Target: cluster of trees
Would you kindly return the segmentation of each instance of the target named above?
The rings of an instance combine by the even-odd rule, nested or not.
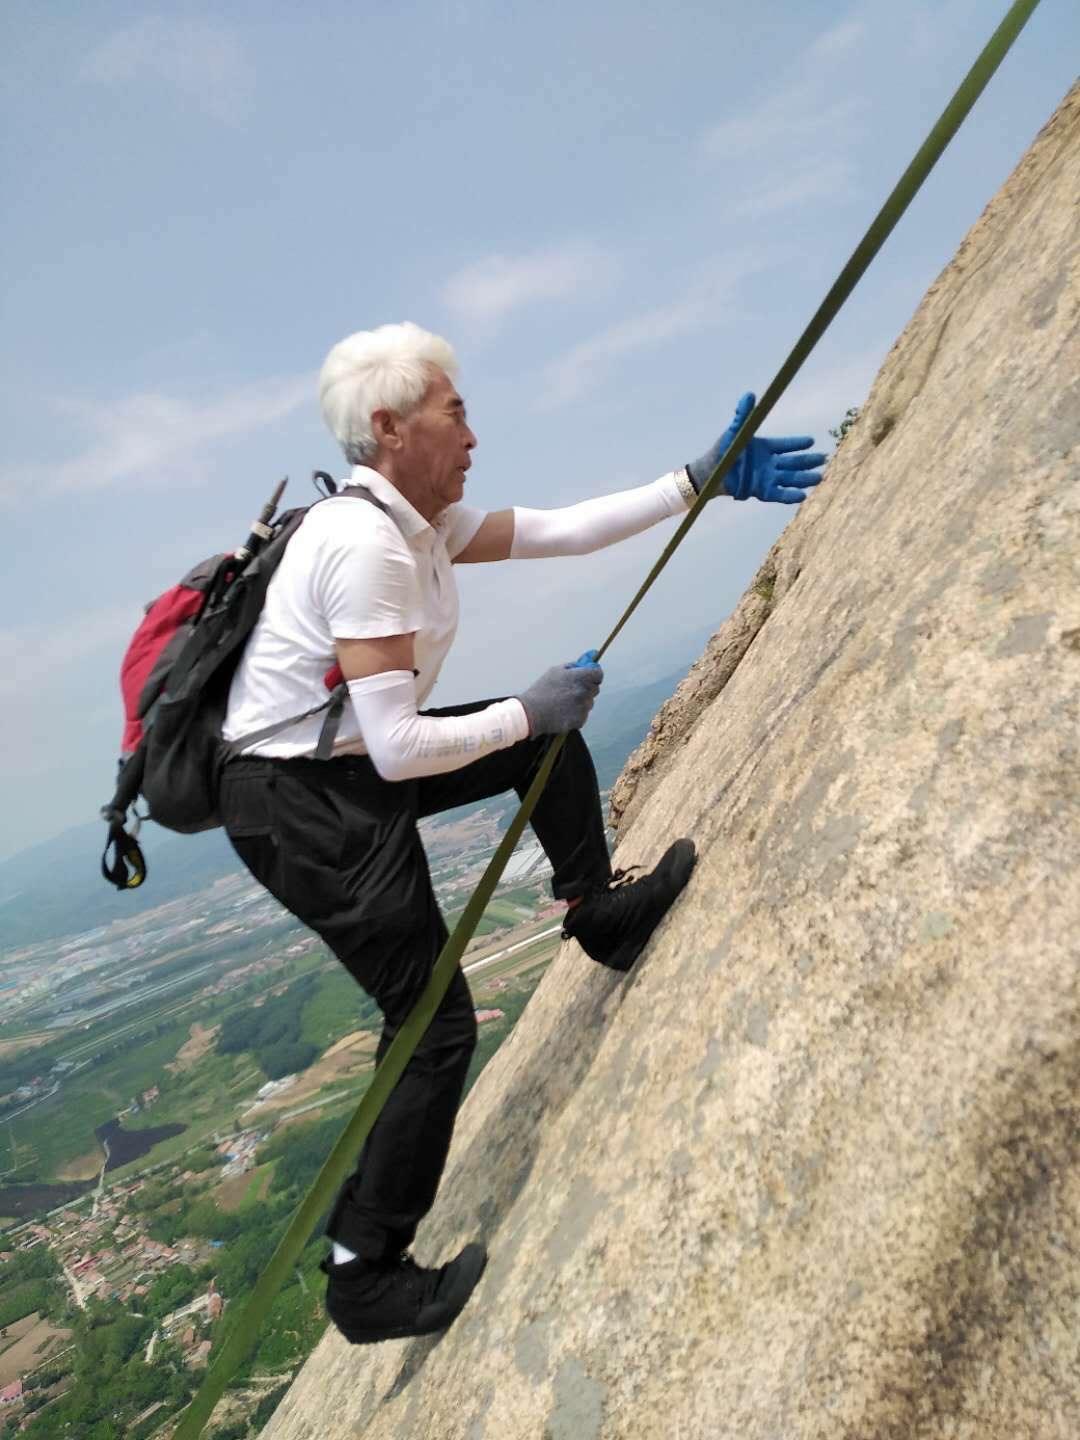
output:
[[[172,1192],[169,1182],[165,1179],[158,1176],[148,1180],[137,1193],[130,1197],[127,1203],[130,1211],[136,1214],[153,1214],[169,1201]]]
[[[175,1410],[187,1402],[193,1392],[194,1379],[177,1347],[159,1340],[152,1365],[146,1365],[143,1355],[156,1321],[148,1317],[133,1315],[116,1302],[103,1303],[91,1298],[86,1312],[78,1312],[71,1322],[76,1346],[71,1388],[36,1414],[21,1433],[25,1440],[122,1440],[130,1434],[130,1421],[150,1405],[161,1400]]]
[[[298,982],[281,995],[268,1000],[260,1007],[234,1011],[223,1022],[216,1043],[217,1053],[223,1055],[250,1052],[270,1080],[303,1070],[317,1058],[319,1051],[317,1046],[301,1038],[303,1007],[315,989],[315,978],[310,976]]]
[[[185,1264],[175,1264],[158,1274],[148,1289],[147,1294],[138,1301],[137,1308],[140,1313],[151,1320],[159,1321],[169,1314],[186,1304],[205,1291],[214,1271],[213,1266],[205,1265],[196,1270]]]
[[[170,1202],[152,1215],[146,1227],[150,1237],[162,1244],[173,1245],[180,1237],[191,1236],[212,1240],[227,1240],[237,1233],[237,1218],[234,1214],[219,1210],[211,1195],[204,1193],[177,1201]]]
[[[55,1284],[42,1280],[35,1280],[20,1284],[9,1290],[6,1287],[0,1300],[0,1331],[35,1311],[49,1314],[56,1307],[57,1291]]]
[[[529,989],[509,989],[498,996],[498,1008],[504,1012],[505,1020],[486,1023],[480,1027],[477,1046],[471,1061],[465,1084],[464,1096],[469,1092],[488,1062],[505,1039],[527,1005],[533,991]]]
[[[60,1275],[60,1266],[45,1245],[39,1245],[30,1250],[17,1253],[0,1268],[0,1331],[9,1325],[36,1311],[49,1318],[56,1318],[64,1308],[66,1295]]]
[[[5,1095],[30,1081],[34,1076],[46,1074],[54,1062],[56,1057],[52,1050],[36,1049],[32,1048],[0,1061],[0,1095]],[[4,1110],[16,1107],[26,1102],[11,1100],[3,1105]]]
[[[24,1281],[39,1279],[46,1279],[57,1276],[61,1273],[61,1267],[45,1244],[39,1244],[30,1249],[17,1252],[0,1269],[0,1279],[5,1287]]]
[[[185,1168],[196,1174],[200,1174],[213,1168],[224,1165],[225,1161],[225,1155],[219,1155],[214,1147],[210,1144],[203,1144],[186,1153],[183,1161]]]
[[[340,1116],[299,1126],[292,1125],[273,1136],[260,1152],[260,1160],[276,1162],[269,1195],[285,1195],[298,1204],[314,1179],[345,1125],[346,1119]]]

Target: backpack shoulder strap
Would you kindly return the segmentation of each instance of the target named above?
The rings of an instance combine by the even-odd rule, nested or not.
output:
[[[325,759],[330,754],[339,726],[347,690],[342,682],[333,688],[326,700],[302,713],[241,736],[227,746],[230,756],[239,754],[248,747],[264,740],[297,723],[323,711],[328,711],[320,736],[315,758]],[[362,485],[351,485],[315,504],[343,496],[365,500],[383,512],[396,524],[392,511],[369,490]]]
[[[362,499],[371,504],[388,516],[396,525],[397,523],[390,507],[376,497],[367,487],[357,484],[344,487],[338,492],[338,496]],[[335,495],[327,498],[338,498]]]

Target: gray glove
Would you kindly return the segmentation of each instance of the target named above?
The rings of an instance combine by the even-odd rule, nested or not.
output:
[[[531,736],[542,734],[560,734],[583,726],[595,700],[603,677],[602,667],[594,661],[594,652],[588,652],[576,663],[551,667],[519,697],[526,712]]]

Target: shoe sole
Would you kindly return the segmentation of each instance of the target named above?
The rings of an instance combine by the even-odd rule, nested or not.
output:
[[[436,1333],[449,1327],[462,1311],[487,1265],[487,1251],[479,1243],[469,1243],[453,1263],[455,1268],[445,1293],[410,1324],[377,1329],[337,1328],[350,1344],[371,1344],[392,1340],[416,1337]]]
[[[653,872],[669,876],[676,882],[676,888],[668,905],[649,934],[639,941],[628,942],[614,951],[609,957],[599,962],[610,968],[624,972],[630,969],[645,948],[687,884],[696,864],[697,859],[696,848],[692,840],[683,838],[673,843],[661,858]]]

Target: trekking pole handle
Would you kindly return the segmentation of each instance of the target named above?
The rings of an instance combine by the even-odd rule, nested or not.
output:
[[[270,524],[287,484],[287,476],[276,487],[270,499],[260,513],[259,518],[252,523],[251,531],[246,542],[235,552],[234,559],[242,564],[246,563],[272,534]]]
[[[595,665],[598,661],[599,651],[594,648],[585,652],[575,661],[568,664],[566,668],[583,668],[588,666]]]

